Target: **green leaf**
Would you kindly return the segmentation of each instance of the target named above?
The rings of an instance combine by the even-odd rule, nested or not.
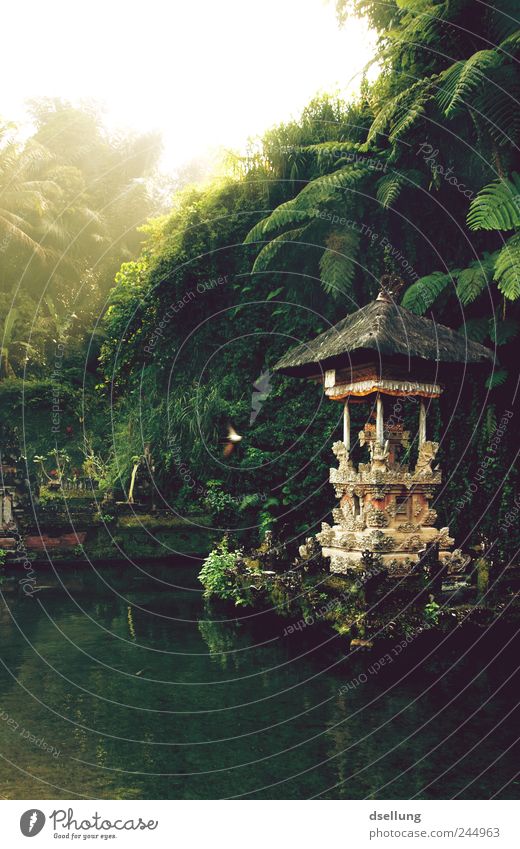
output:
[[[505,297],[510,300],[515,300],[520,297],[520,234],[515,234],[498,253],[495,265],[495,279],[498,284],[498,288]]]
[[[457,112],[460,107],[471,105],[472,96],[477,88],[488,81],[488,75],[489,71],[499,66],[504,59],[495,49],[478,51],[465,61],[458,61],[440,75],[439,81],[440,85],[436,98],[445,115],[450,118]]]
[[[420,171],[411,169],[403,172],[394,172],[383,177],[377,182],[376,195],[377,199],[385,209],[394,204],[403,188],[410,187],[419,188],[423,181],[423,176]]]
[[[264,246],[258,255],[252,268],[252,272],[257,272],[262,271],[269,267],[274,258],[276,257],[283,247],[284,243],[297,241],[298,237],[301,235],[305,228],[301,227],[292,229],[285,232],[271,240],[268,244]]]
[[[449,283],[453,282],[452,275],[438,271],[421,278],[406,291],[402,300],[403,307],[419,315],[423,315],[432,305]]]
[[[483,229],[490,230],[496,229],[501,230],[509,230],[520,226],[520,177],[519,173],[513,173],[510,179],[497,180],[485,186],[471,203],[467,219],[468,226],[473,230]]]
[[[489,320],[486,318],[472,318],[464,322],[459,329],[459,333],[467,337],[469,339],[481,343],[487,338],[489,329]]]
[[[272,291],[267,295],[266,300],[268,301],[273,299],[283,292],[283,287],[280,287]]]
[[[354,233],[346,234],[332,234],[328,241],[327,247],[320,259],[320,271],[322,283],[326,292],[336,297],[351,291],[352,283],[355,275],[356,265],[354,259],[359,243],[359,237]]]
[[[520,325],[518,321],[511,319],[507,319],[497,322],[495,318],[491,318],[489,321],[489,333],[490,337],[495,344],[500,345],[506,344],[517,335],[520,328]]]
[[[250,244],[261,241],[265,241],[268,234],[286,226],[293,225],[316,217],[317,213],[317,209],[298,209],[295,205],[296,198],[279,206],[266,218],[256,224],[247,235],[244,240],[244,244]]]
[[[433,78],[423,78],[401,92],[385,104],[378,112],[367,136],[367,144],[371,141],[380,133],[384,134],[388,126],[389,128],[388,140],[393,141],[398,139],[408,131],[424,114],[426,104],[432,99]]]
[[[485,384],[487,389],[493,389],[504,384],[508,377],[508,371],[504,369],[500,369],[496,371],[487,379]]]
[[[471,303],[478,297],[488,284],[488,275],[483,267],[478,263],[473,263],[471,266],[461,271],[458,277],[456,292],[462,304],[465,306]]]

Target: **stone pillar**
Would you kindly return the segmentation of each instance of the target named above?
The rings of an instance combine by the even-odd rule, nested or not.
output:
[[[418,444],[419,448],[425,443],[426,439],[426,409],[425,405],[424,400],[421,399],[420,403],[419,412],[419,421]]]
[[[376,442],[379,446],[383,447],[384,443],[384,431],[383,408],[383,401],[379,393],[376,400]]]
[[[348,398],[344,402],[343,421],[343,440],[347,453],[351,452],[350,451],[350,414],[349,409]]]

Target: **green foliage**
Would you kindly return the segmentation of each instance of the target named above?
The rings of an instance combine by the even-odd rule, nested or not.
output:
[[[238,557],[238,553],[229,551],[227,539],[225,538],[210,553],[204,562],[198,577],[204,588],[204,598],[218,597],[222,600],[232,600],[238,603],[237,599],[236,576],[234,571]]]
[[[486,260],[474,262],[467,268],[462,270],[458,275],[457,280],[456,293],[462,304],[466,306],[475,301],[491,282],[493,270],[493,258],[487,258]]]
[[[520,234],[515,234],[506,244],[498,254],[495,267],[495,278],[498,284],[498,288],[508,300],[517,300],[520,296]]]
[[[431,596],[429,602],[425,605],[424,612],[424,617],[427,623],[433,625],[437,625],[439,621],[441,609],[439,604],[434,600],[433,596]]]
[[[473,230],[483,229],[488,230],[509,230],[520,226],[520,174],[513,172],[510,179],[504,178],[492,182],[481,189],[476,198],[472,201],[468,215],[468,226]]]
[[[419,315],[422,315],[427,312],[439,296],[449,284],[453,284],[452,275],[438,271],[421,278],[406,291],[403,297],[402,303],[405,308]]]
[[[320,259],[319,265],[321,278],[324,290],[335,297],[351,292],[356,267],[356,263],[353,258],[356,254],[359,243],[359,237],[354,233],[338,234],[332,233],[327,240],[327,246]]]

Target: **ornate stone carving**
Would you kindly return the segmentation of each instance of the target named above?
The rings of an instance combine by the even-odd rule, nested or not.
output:
[[[384,534],[382,531],[378,530],[370,533],[365,539],[366,547],[375,552],[386,552],[391,551],[395,548],[395,544],[393,538]]]
[[[317,535],[316,533],[316,538],[320,543],[323,547],[327,547],[333,544],[334,532],[332,528],[328,523],[324,522],[322,525],[322,529]]]
[[[435,458],[439,447],[438,443],[430,441],[425,441],[419,448],[419,449],[415,472],[416,475],[424,476],[433,475],[431,464]]]
[[[375,509],[377,508],[370,507],[366,512],[367,527],[379,528],[388,527],[389,523],[389,518],[385,510]]]
[[[449,536],[449,528],[444,526],[439,532],[434,540],[435,543],[438,543],[440,549],[444,549],[449,548],[454,544],[454,539]]]
[[[437,520],[437,513],[435,509],[429,508],[426,513],[423,519],[423,525],[430,526],[434,526]]]
[[[420,531],[421,526],[410,521],[397,525],[397,530],[404,533],[412,533]]]

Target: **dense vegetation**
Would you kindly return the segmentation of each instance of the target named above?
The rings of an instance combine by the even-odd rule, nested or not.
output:
[[[2,291],[4,300],[3,393],[14,410],[17,378],[27,374],[38,407],[57,339],[64,341],[68,357],[57,382],[77,399],[56,434],[42,428],[19,451],[42,454],[55,448],[78,452],[99,484],[127,496],[133,471],[138,490],[184,515],[210,510],[217,528],[248,528],[251,536],[268,528],[304,535],[328,515],[334,498],[327,481],[331,441],[339,426],[340,408],[324,403],[318,387],[272,375],[269,368],[292,343],[312,337],[375,296],[382,272],[398,273],[407,284],[402,303],[411,310],[428,314],[497,350],[497,365],[488,379],[466,375],[462,384],[450,386],[431,427],[443,434],[441,464],[450,471],[439,511],[463,544],[476,543],[482,534],[494,541],[496,557],[512,556],[520,543],[519,530],[501,531],[518,489],[516,421],[496,431],[504,412],[513,410],[518,374],[515,346],[519,327],[520,181],[517,153],[520,140],[517,3],[454,2],[342,0],[337,3],[340,22],[352,14],[365,14],[379,34],[379,77],[348,104],[326,96],[312,102],[299,119],[267,132],[256,154],[233,160],[228,177],[177,192],[169,215],[149,221],[140,237],[134,227],[154,210],[149,190],[156,146],[151,140],[106,140],[95,116],[81,112],[79,132],[67,108],[47,103],[36,107],[36,134],[21,148],[4,143],[1,149],[0,178],[6,189],[0,221],[5,236]],[[230,456],[222,452],[228,422],[244,437]],[[20,422],[8,426],[11,441],[21,440]],[[77,403],[86,364],[86,405]],[[104,312],[104,300],[121,258],[122,264]],[[99,316],[103,311],[102,343],[98,362]],[[138,258],[136,248],[142,235],[147,239]]]

